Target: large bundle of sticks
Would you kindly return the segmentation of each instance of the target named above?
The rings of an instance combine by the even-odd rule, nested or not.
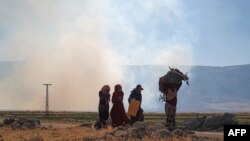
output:
[[[169,87],[171,90],[171,87],[176,86],[178,87],[177,92],[182,83],[182,81],[185,81],[188,86],[189,84],[189,79],[186,72],[186,74],[183,74],[180,70],[175,68],[171,68],[169,67],[170,70],[165,75],[161,77],[160,76],[159,83],[159,91],[160,91],[164,94],[159,98],[162,99],[164,98],[166,94],[166,91]]]

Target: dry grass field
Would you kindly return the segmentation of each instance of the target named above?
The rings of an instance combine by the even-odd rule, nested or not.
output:
[[[10,141],[25,141],[30,140],[37,141],[41,139],[45,140],[46,141],[79,141],[83,140],[84,137],[89,136],[93,136],[101,138],[102,137],[107,133],[112,131],[112,129],[104,129],[100,130],[90,129],[86,129],[79,127],[59,128],[46,129],[42,129],[24,130],[16,129],[18,130],[13,130],[10,128],[5,127],[0,129],[0,136],[1,134],[3,140]],[[191,137],[186,137],[184,138],[177,138],[165,139],[163,140],[180,141],[192,141]],[[142,140],[148,141],[157,140],[154,138],[147,137]]]
[[[18,111],[5,111],[0,113],[0,122],[1,124],[4,118],[10,116],[19,117],[36,118],[41,121],[41,127],[34,129],[28,129],[24,130],[20,129],[14,129],[10,127],[0,127],[0,140],[9,141],[25,141],[29,140],[38,141],[42,139],[46,141],[74,141],[83,140],[84,137],[88,136],[92,136],[100,138],[106,134],[111,132],[115,129],[111,128],[98,130],[80,127],[81,123],[86,122],[90,122],[94,123],[94,121],[98,118],[97,113],[87,112],[51,112],[49,116],[44,116],[44,112]],[[219,113],[178,113],[177,116],[177,127],[181,128],[184,120],[194,118],[198,116],[221,114]],[[205,138],[205,140],[219,140],[217,141],[223,140],[223,132],[195,132],[197,136]],[[164,114],[158,113],[145,113],[145,122],[149,121],[164,122],[165,118]],[[250,123],[250,113],[235,113],[236,117],[240,124]],[[163,139],[165,140],[178,141],[189,141],[194,140],[194,138],[188,137],[183,138],[178,138],[174,137],[174,138]],[[142,140],[148,141],[155,140],[159,140],[151,137],[146,137]]]

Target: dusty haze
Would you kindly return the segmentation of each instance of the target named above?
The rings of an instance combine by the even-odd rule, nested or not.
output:
[[[111,94],[116,83],[126,84],[126,90],[127,94],[136,84],[141,83],[145,88],[144,95],[146,103],[151,103],[152,94],[150,94],[151,89],[157,88],[149,83],[144,84],[143,80],[135,80],[134,77],[126,74],[123,65],[148,65],[146,64],[169,65],[192,64],[192,48],[186,39],[178,26],[182,16],[179,3],[168,1],[164,2],[163,0],[156,3],[148,1],[141,5],[140,11],[136,6],[130,5],[126,5],[121,2],[116,3],[113,1],[101,2],[103,1],[75,1],[68,3],[68,1],[31,1],[30,0],[17,2],[1,2],[0,11],[0,15],[1,19],[5,19],[2,24],[8,32],[8,37],[2,40],[0,46],[0,60],[5,61],[20,61],[24,63],[11,77],[0,81],[0,101],[1,105],[0,109],[27,110],[43,110],[45,107],[45,87],[41,84],[48,83],[54,84],[49,89],[50,109],[64,111],[97,111],[98,101],[98,92],[103,85],[107,84],[111,86]],[[170,41],[158,40],[158,36],[155,29],[158,23],[163,21],[175,31]],[[135,28],[134,22],[147,25],[144,29],[148,29],[150,34],[144,35],[145,33]],[[153,15],[157,18],[150,23],[143,23]],[[127,12],[132,10],[132,16],[128,16]],[[157,78],[159,74],[154,74]],[[122,4],[123,8],[119,10]]]

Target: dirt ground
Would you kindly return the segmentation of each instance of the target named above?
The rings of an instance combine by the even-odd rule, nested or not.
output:
[[[4,141],[16,141],[37,140],[42,139],[46,141],[75,141],[82,140],[84,136],[89,136],[102,137],[108,132],[112,132],[113,129],[110,127],[107,129],[99,130],[91,129],[80,127],[80,123],[69,122],[47,121],[41,121],[41,128],[28,130],[14,129],[10,127],[0,127],[0,139],[1,141],[1,137]],[[223,132],[206,132],[202,131],[204,132],[195,132],[195,133],[198,137],[202,137],[206,139],[206,140],[217,141],[223,141]],[[192,139],[187,137],[186,141],[191,141]],[[151,140],[153,139],[147,138],[143,139],[146,140]],[[171,141],[177,141],[180,139],[175,139]]]
[[[223,141],[224,139],[224,133],[222,132],[211,132],[204,131],[200,132],[195,132],[195,135],[199,136],[197,137],[202,137],[209,138],[211,140],[216,140]]]

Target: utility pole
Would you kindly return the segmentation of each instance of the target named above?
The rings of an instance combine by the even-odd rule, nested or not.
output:
[[[42,84],[46,86],[46,104],[45,111],[45,115],[48,115],[49,113],[49,86],[53,84]]]

